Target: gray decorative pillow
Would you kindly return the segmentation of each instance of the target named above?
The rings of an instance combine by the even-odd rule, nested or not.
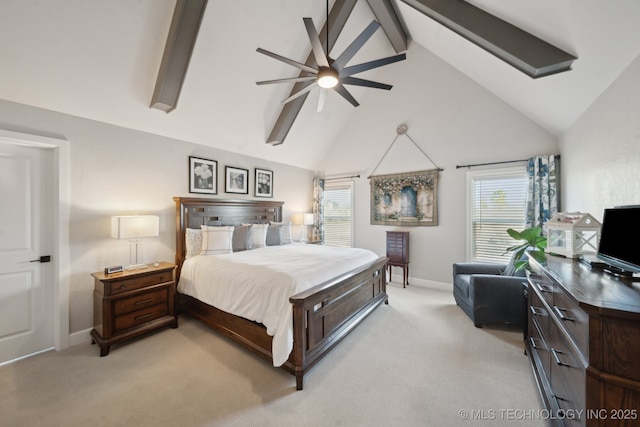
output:
[[[252,236],[252,240],[251,249],[260,248],[266,246],[266,235],[269,224],[263,223],[258,224],[241,224],[244,226],[251,226],[252,230],[251,232]]]
[[[280,226],[280,243],[283,245],[292,243],[292,239],[291,222],[273,222],[273,221],[269,224]]]
[[[280,231],[281,225],[269,225],[267,230],[266,237],[266,246],[272,246],[281,245],[281,236]]]
[[[250,224],[245,226],[235,226],[233,233],[232,242],[233,252],[245,251],[251,249],[252,245],[252,228]]]

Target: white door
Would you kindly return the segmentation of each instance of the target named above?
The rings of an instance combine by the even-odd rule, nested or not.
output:
[[[53,159],[52,150],[10,144],[0,139],[0,363],[22,357],[54,347],[54,305],[52,277],[52,263],[41,257],[51,255],[51,218]]]

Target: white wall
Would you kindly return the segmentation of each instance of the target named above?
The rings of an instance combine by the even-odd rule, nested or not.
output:
[[[89,275],[109,265],[129,264],[128,242],[110,239],[110,216],[121,214],[152,214],[160,216],[160,236],[156,239],[146,239],[144,250],[144,262],[159,260],[173,262],[175,247],[175,207],[172,197],[177,196],[230,198],[234,199],[253,198],[255,167],[274,170],[274,200],[285,201],[283,217],[289,221],[294,214],[311,211],[313,171],[250,157],[84,119],[0,100],[0,128],[13,131],[62,138],[70,141],[70,191],[71,195],[70,218],[70,332],[77,332],[93,327],[93,278]],[[205,196],[188,193],[188,159],[190,155],[218,161],[218,196]],[[249,169],[249,195],[224,194],[224,165]],[[294,238],[300,235],[299,227],[293,227]]]
[[[406,123],[410,137],[442,171],[438,188],[439,225],[435,227],[405,227],[410,233],[410,277],[445,282],[451,282],[451,266],[453,262],[465,260],[465,207],[465,169],[456,169],[456,165],[524,159],[536,155],[559,153],[557,139],[552,135],[465,76],[427,51],[413,44],[408,53],[407,66],[393,70],[391,66],[381,68],[376,80],[393,84],[393,89],[389,92],[370,89],[324,159],[319,173],[327,177],[359,173],[362,177],[355,180],[355,245],[370,249],[381,255],[385,254],[385,231],[394,227],[370,225],[370,188],[367,176],[430,169],[435,167],[406,136],[400,136],[388,154],[383,157],[397,135],[396,129],[399,124]],[[374,169],[382,158],[380,165],[374,173]]]
[[[619,205],[640,204],[640,77],[640,55],[621,75],[590,107],[561,139],[561,151],[563,162],[564,190],[563,195],[564,205],[567,210],[586,212],[601,220],[604,208]]]

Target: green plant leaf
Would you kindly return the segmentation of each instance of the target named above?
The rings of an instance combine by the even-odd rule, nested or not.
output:
[[[528,254],[537,261],[541,263],[545,262],[546,258],[545,252],[541,251],[532,251]]]
[[[514,264],[516,271],[528,268],[529,264],[528,259],[521,259],[526,251],[527,253],[537,261],[544,262],[545,256],[544,250],[547,246],[547,238],[542,235],[542,227],[532,227],[521,231],[517,231],[513,229],[508,229],[507,233],[513,238],[521,243],[510,247],[506,249],[505,254],[509,252],[514,252],[514,258],[516,261]]]
[[[507,232],[509,235],[511,237],[516,240],[522,240],[525,238],[521,237],[521,233],[513,229],[508,229]]]
[[[527,268],[528,266],[528,261],[526,260],[522,260],[514,263],[515,271],[520,271]]]

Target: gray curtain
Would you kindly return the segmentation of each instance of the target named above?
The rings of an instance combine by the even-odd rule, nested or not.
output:
[[[560,206],[559,191],[560,185],[559,164],[560,156],[549,155],[529,158],[527,167],[528,177],[527,214],[526,224],[527,228],[538,226],[540,227],[559,211]]]
[[[322,178],[314,178],[313,183],[313,206],[314,222],[312,235],[312,239],[324,241],[324,228],[323,219],[324,211],[323,207],[324,203],[324,188],[325,180]]]

